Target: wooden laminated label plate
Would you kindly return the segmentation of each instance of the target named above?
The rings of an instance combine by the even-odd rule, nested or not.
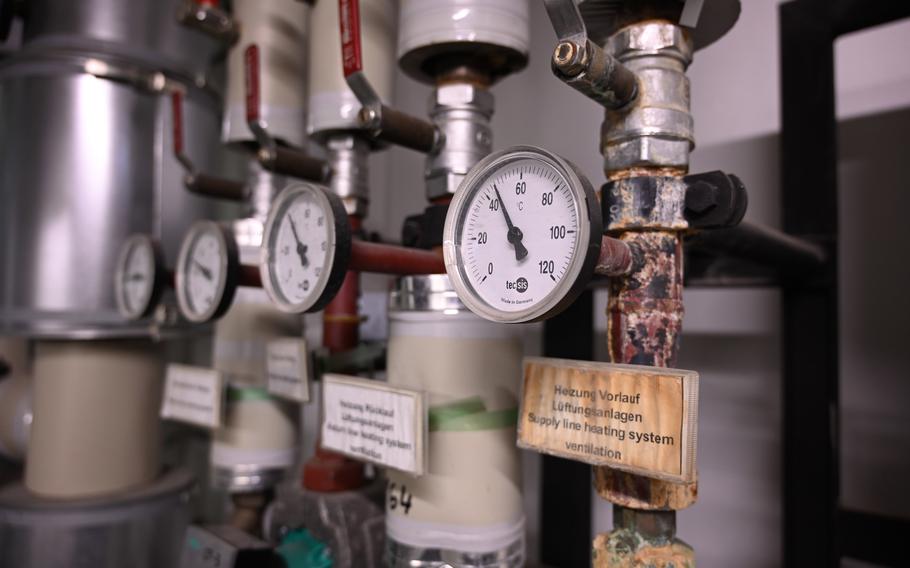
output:
[[[674,482],[692,482],[696,477],[698,374],[692,371],[642,366],[543,358],[525,358],[518,432],[518,445],[523,448],[597,465],[601,465]]]

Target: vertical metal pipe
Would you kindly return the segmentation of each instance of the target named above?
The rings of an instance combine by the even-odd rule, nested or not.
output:
[[[693,141],[686,72],[693,50],[691,39],[678,25],[662,21],[646,21],[621,29],[607,40],[607,49],[636,74],[641,86],[641,95],[625,109],[607,111],[602,134],[602,147],[607,175],[613,180],[646,176],[669,178],[685,176]],[[628,276],[612,279],[608,307],[608,346],[612,362],[663,367],[675,365],[683,316],[682,288],[683,280],[682,230],[687,226],[682,214],[684,194],[673,189],[674,184],[656,182],[656,210],[669,212],[666,218],[636,210],[636,189],[618,189],[623,204],[606,222],[609,231],[640,252],[639,265]],[[593,547],[594,566],[611,568],[642,565],[694,567],[693,548],[675,538],[676,510],[694,504],[698,483],[675,484],[603,467],[594,467],[597,494],[614,504],[614,526],[611,532],[596,536]]]

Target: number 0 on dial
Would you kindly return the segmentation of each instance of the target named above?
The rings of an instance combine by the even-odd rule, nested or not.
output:
[[[460,298],[472,311],[489,320],[508,323],[536,321],[556,315],[571,303],[588,283],[600,250],[602,223],[599,203],[590,184],[571,163],[543,149],[527,146],[519,146],[492,154],[477,164],[466,177],[450,205],[444,231],[444,253],[447,272]]]

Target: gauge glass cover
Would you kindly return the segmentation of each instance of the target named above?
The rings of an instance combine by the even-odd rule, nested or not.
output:
[[[208,321],[224,313],[230,304],[236,284],[230,276],[235,270],[239,269],[236,246],[225,229],[212,221],[200,221],[193,225],[185,238],[180,251],[176,278],[178,302],[181,311],[186,318],[194,322],[203,322]]]
[[[275,304],[284,312],[301,313],[320,309],[335,295],[346,270],[348,250],[342,245],[350,240],[350,230],[343,204],[338,197],[316,184],[300,183],[288,187],[280,194],[273,205],[266,223],[260,262],[260,272],[264,287]]]
[[[128,319],[140,319],[150,314],[157,300],[159,283],[162,277],[160,273],[163,268],[160,261],[160,254],[154,240],[146,235],[133,235],[126,240],[121,249],[115,276],[115,294],[119,312]]]
[[[450,206],[444,233],[444,251],[448,273],[462,301],[477,314],[493,321],[515,323],[545,319],[564,309],[587,283],[599,250],[602,226],[597,200],[589,183],[575,171],[574,166],[550,152],[535,147],[519,147],[490,155],[474,167],[460,187]]]

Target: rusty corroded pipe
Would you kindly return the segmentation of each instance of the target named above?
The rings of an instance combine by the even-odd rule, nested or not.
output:
[[[683,315],[682,290],[683,286],[682,243],[680,233],[672,231],[626,232],[621,238],[627,244],[634,247],[640,252],[641,266],[625,278],[617,278],[612,281],[609,303],[608,334],[610,355],[613,362],[667,367],[675,364]]]
[[[437,252],[399,246],[373,243],[356,240],[352,243],[350,268],[358,271],[398,275],[429,274],[440,274],[445,273],[445,267],[442,255]]]

